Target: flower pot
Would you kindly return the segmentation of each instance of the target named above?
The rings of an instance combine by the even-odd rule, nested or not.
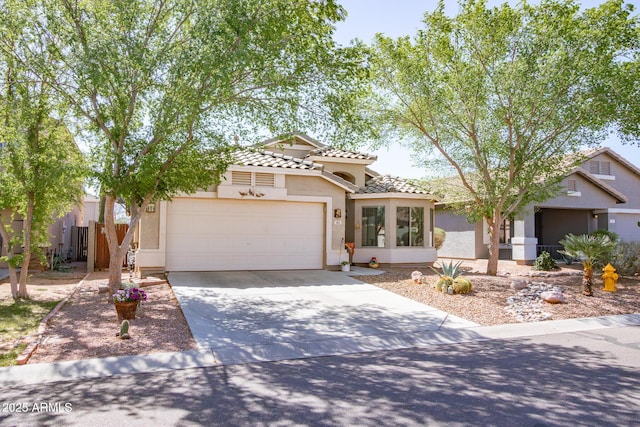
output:
[[[341,266],[341,271],[345,272],[349,272],[350,270],[350,265],[348,264],[344,265]]]
[[[128,320],[135,319],[136,315],[136,312],[138,304],[137,302],[114,302],[119,321],[126,319]]]

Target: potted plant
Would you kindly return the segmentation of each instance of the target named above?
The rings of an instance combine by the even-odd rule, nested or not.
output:
[[[134,287],[126,287],[117,291],[112,297],[120,322],[124,319],[135,319],[137,307],[140,303],[147,300],[147,296],[144,290]]]
[[[349,261],[342,261],[341,264],[341,271],[345,272],[349,272],[350,270],[350,265]]]

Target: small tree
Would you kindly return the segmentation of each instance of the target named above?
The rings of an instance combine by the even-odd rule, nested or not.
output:
[[[344,18],[344,10],[332,0],[303,1],[293,0],[96,0],[84,2],[69,0],[23,1],[19,14],[27,15],[34,28],[21,41],[35,49],[17,56],[16,61],[31,67],[40,78],[53,88],[75,113],[74,123],[82,132],[91,148],[94,177],[104,199],[104,219],[110,256],[109,283],[112,294],[121,284],[122,264],[142,214],[149,203],[170,198],[181,193],[191,193],[216,183],[231,161],[229,151],[236,146],[235,141],[256,142],[266,134],[286,135],[300,128],[350,132],[352,112],[350,93],[355,92],[362,75],[356,48],[337,48],[332,39],[333,23]],[[113,205],[122,199],[130,212],[130,226],[122,242],[117,240]],[[54,67],[44,62],[39,47],[43,44],[58,57]]]
[[[431,172],[442,176],[457,175],[456,183],[446,182],[447,201],[472,222],[482,220],[487,224],[490,236],[488,274],[495,275],[498,267],[500,227],[505,219],[524,212],[533,204],[556,196],[559,182],[583,159],[569,154],[579,152],[585,144],[600,141],[605,127],[620,118],[614,105],[618,96],[637,105],[629,90],[614,91],[617,86],[628,88],[636,75],[624,62],[638,52],[638,21],[620,1],[610,1],[598,7],[581,12],[578,3],[571,1],[543,1],[536,5],[521,1],[515,8],[507,4],[488,9],[486,0],[462,0],[458,17],[447,17],[442,0],[434,12],[425,14],[423,29],[412,39],[405,37],[394,40],[380,35],[376,38],[370,63],[376,97],[368,103],[366,111],[380,127],[380,140],[384,143],[396,135],[409,143],[420,161]]]
[[[15,60],[20,51],[33,47],[18,42],[28,23],[19,15],[10,20],[3,19],[0,31],[4,49],[0,51],[0,68],[3,72],[1,86],[4,90],[0,96],[0,109],[2,120],[0,127],[0,142],[4,143],[0,150],[0,234],[3,240],[2,257],[9,263],[11,290],[14,298],[28,298],[27,281],[30,262],[33,256],[45,257],[39,250],[49,242],[48,228],[56,218],[63,215],[75,204],[79,204],[83,191],[83,183],[86,172],[83,158],[65,124],[55,117],[63,113],[50,88],[34,75],[25,64]],[[51,56],[44,50],[41,58],[50,64]],[[17,5],[13,3],[6,6],[8,11]],[[21,227],[17,228],[17,220],[21,220]],[[21,268],[19,279],[16,268]],[[21,247],[21,253],[14,250]]]
[[[579,235],[569,234],[558,243],[564,246],[564,250],[558,252],[580,260],[583,266],[583,294],[587,296],[593,296],[592,286],[593,284],[593,272],[594,266],[610,257],[617,244],[607,236],[602,234],[596,235]]]

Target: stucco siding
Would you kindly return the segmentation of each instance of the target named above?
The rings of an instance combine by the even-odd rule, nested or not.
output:
[[[477,253],[479,247],[483,246],[481,231],[478,233],[476,224],[469,224],[464,216],[445,210],[441,208],[437,208],[435,212],[435,226],[444,229],[446,234],[444,245],[437,251],[439,257],[443,257],[475,259],[479,256]]]
[[[608,215],[608,229],[618,234],[621,240],[626,241],[640,241],[640,225],[638,224],[640,221],[640,214],[612,213]]]
[[[610,176],[616,179],[607,179],[601,178],[606,184],[614,188],[628,197],[627,203],[618,204],[616,208],[635,209],[640,208],[640,199],[638,189],[640,186],[640,176],[633,172],[613,158],[605,153],[602,153],[591,160],[602,161],[606,161],[610,162],[611,168]],[[589,161],[584,165],[585,170],[589,170]]]
[[[355,181],[354,184],[360,187],[365,187],[365,164],[354,164],[343,162],[332,162],[324,160],[321,162],[324,166],[326,171],[333,173],[337,172],[341,172],[346,173],[354,177]]]
[[[576,190],[579,195],[569,196],[565,190],[561,190],[560,194],[556,197],[536,205],[545,208],[567,208],[604,209],[616,205],[617,200],[612,196],[603,190],[581,176],[576,174],[572,174],[566,179],[562,181],[560,185],[566,190],[567,186],[568,180],[576,180]]]
[[[155,212],[147,212],[143,213],[140,223],[139,234],[139,241],[140,247],[147,249],[159,249],[159,237],[160,215],[160,211],[156,208]]]

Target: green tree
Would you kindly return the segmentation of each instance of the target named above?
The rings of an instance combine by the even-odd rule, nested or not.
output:
[[[4,20],[1,28],[3,41],[6,49],[0,57],[0,68],[4,77],[1,83],[0,110],[2,121],[0,125],[0,139],[3,143],[0,153],[0,232],[3,241],[2,256],[9,264],[11,288],[13,298],[28,298],[27,281],[30,260],[33,255],[43,257],[40,248],[47,246],[49,240],[48,228],[56,217],[61,216],[82,199],[85,171],[83,158],[65,124],[54,118],[59,112],[50,87],[44,84],[20,63],[14,60],[14,54],[27,46],[18,42],[20,34],[25,28],[26,21],[17,16],[12,20]],[[17,227],[17,219],[21,219],[21,227]],[[17,267],[22,267],[18,278]],[[15,5],[5,5],[8,9]],[[22,251],[15,251],[20,246]]]
[[[354,123],[352,103],[362,74],[357,48],[337,48],[332,40],[333,23],[344,18],[344,10],[332,0],[307,1],[287,0],[97,0],[89,2],[66,0],[44,0],[40,2],[25,2],[24,12],[33,14],[35,41],[44,40],[55,45],[49,49],[58,55],[57,67],[53,69],[42,63],[37,52],[18,58],[22,63],[29,64],[72,108],[91,147],[95,178],[105,199],[106,235],[111,256],[109,282],[112,292],[120,285],[122,261],[132,240],[141,214],[149,203],[205,188],[219,180],[230,161],[229,153],[236,141],[256,142],[267,134],[285,135],[300,128],[321,130],[336,139],[358,129],[346,126]],[[118,244],[114,223],[114,204],[123,199],[131,215],[130,227],[122,242]]]
[[[378,34],[372,47],[371,70],[376,96],[368,101],[366,110],[378,128],[378,135],[383,143],[397,136],[411,146],[422,164],[432,170],[439,167],[440,176],[455,173],[456,181],[446,180],[447,201],[473,221],[485,220],[490,234],[490,254],[487,271],[493,275],[497,274],[500,227],[504,219],[520,214],[534,203],[556,195],[559,181],[581,160],[580,156],[566,156],[600,140],[607,125],[613,122],[615,115],[611,100],[614,76],[625,72],[621,60],[638,49],[637,21],[620,1],[609,1],[596,8],[581,11],[576,2],[544,0],[535,6],[522,2],[516,8],[505,4],[489,10],[484,0],[462,0],[460,13],[454,18],[446,16],[442,0],[434,12],[424,14],[424,28],[413,38],[391,39]],[[432,160],[434,153],[440,161]]]
[[[581,260],[583,267],[583,294],[587,296],[593,296],[592,285],[593,287],[593,272],[594,266],[608,259],[612,254],[616,246],[616,242],[610,239],[609,236],[603,234],[589,235],[577,235],[569,234],[558,243],[564,246],[564,249],[558,252]]]

